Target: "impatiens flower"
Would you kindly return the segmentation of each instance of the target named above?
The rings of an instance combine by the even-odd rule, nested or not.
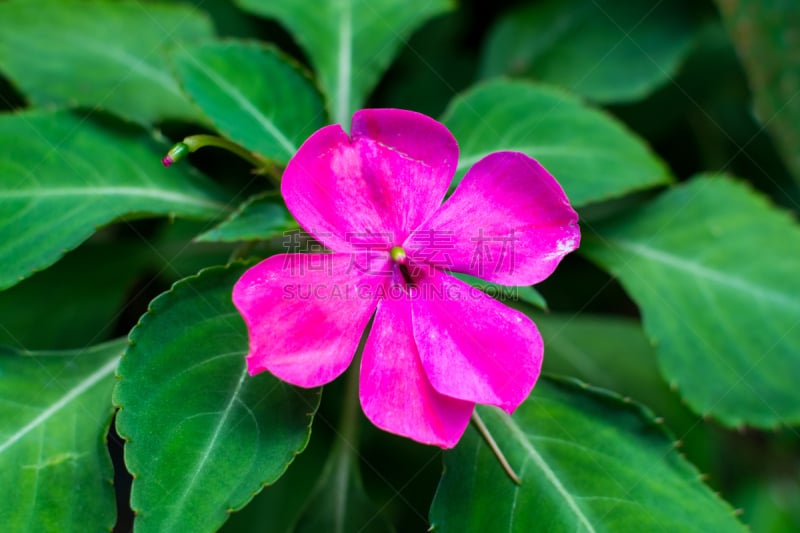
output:
[[[500,284],[526,286],[547,278],[565,255],[578,247],[580,238],[576,215],[559,184],[538,162],[519,152],[496,152],[472,165],[450,198],[443,202],[458,166],[458,145],[446,127],[423,114],[393,109],[359,110],[353,117],[350,137],[337,124],[320,129],[304,143],[284,171],[281,190],[287,206],[300,225],[333,253],[284,254],[271,257],[248,270],[233,288],[233,301],[245,319],[249,334],[248,370],[252,375],[266,370],[288,383],[311,388],[331,382],[349,366],[371,317],[361,360],[359,394],[364,413],[378,428],[422,442],[452,448],[466,429],[476,403],[495,405],[510,413],[529,395],[539,375],[544,347],[537,328],[527,316],[506,306],[449,274],[464,273]]]

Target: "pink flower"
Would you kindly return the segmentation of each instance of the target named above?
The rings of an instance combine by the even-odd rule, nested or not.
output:
[[[452,448],[463,434],[476,403],[496,405],[510,413],[529,395],[539,375],[544,345],[532,320],[448,274],[449,270],[469,274],[504,285],[532,285],[549,276],[564,256],[578,247],[580,237],[576,214],[558,183],[541,165],[521,152],[493,152],[474,164],[448,200],[442,204],[456,170],[459,146],[443,124],[421,114],[397,109],[360,110],[353,116],[351,137],[337,124],[320,129],[305,142],[284,171],[281,190],[287,206],[302,227],[333,252],[329,254],[284,254],[270,257],[248,270],[233,288],[233,299],[248,327],[250,346],[247,363],[251,375],[267,370],[283,380],[302,387],[316,387],[332,381],[350,365],[367,324],[374,314],[361,359],[359,396],[364,413],[379,428],[425,443]]]

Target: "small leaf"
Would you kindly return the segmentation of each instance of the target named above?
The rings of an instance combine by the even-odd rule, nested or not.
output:
[[[800,26],[800,3],[789,0],[716,0],[726,26],[731,34],[742,61],[755,96],[755,109],[761,123],[770,130],[786,162],[797,180],[800,181],[800,104],[797,97],[800,92],[800,56],[797,52],[799,44],[797,31]]]
[[[689,50],[697,26],[692,6],[680,1],[665,2],[654,0],[631,2],[624,0],[547,0],[515,9],[499,19],[492,28],[482,55],[482,70],[485,77],[508,75],[523,76],[560,86],[599,102],[622,102],[640,99],[671,79]]]
[[[598,110],[590,108],[563,92],[525,82],[500,81],[482,83],[455,99],[442,119],[460,143],[461,154],[456,179],[460,179],[473,164],[493,151],[507,150],[523,152],[536,159],[561,183],[573,205],[578,206],[623,195],[630,192],[668,183],[672,180],[666,167],[641,140],[610,116]]]
[[[0,499],[0,521],[5,531],[55,531],[66,532],[109,531],[115,523],[114,491],[111,483],[113,472],[105,440],[113,409],[110,399],[114,381],[114,371],[126,344],[125,338],[80,350],[56,352],[24,352],[0,346],[0,375],[4,384],[0,389],[0,485],[6,489],[6,497]]]
[[[50,104],[87,106],[93,109],[105,109],[138,122],[147,123],[167,119],[195,120],[199,114],[184,97],[166,65],[166,51],[174,47],[211,38],[213,33],[210,21],[197,10],[189,7],[136,1],[11,0],[0,3],[0,67],[38,107]]]
[[[246,326],[230,300],[232,286],[246,268],[241,263],[224,268],[211,268],[175,284],[171,290],[156,299],[130,336],[131,344],[118,368],[120,380],[114,392],[114,401],[121,407],[117,417],[117,432],[126,439],[125,462],[134,477],[131,498],[137,531],[215,531],[228,517],[229,513],[244,506],[264,485],[276,481],[309,440],[311,418],[318,405],[320,391],[295,388],[266,373],[249,377],[244,360],[248,343]]]
[[[257,14],[276,19],[287,27],[308,55],[326,95],[335,122],[349,127],[351,114],[363,105],[367,97],[402,45],[414,29],[430,18],[451,8],[453,4],[448,0],[322,0],[314,3],[296,2],[267,2],[260,0],[237,0],[240,6]]]
[[[11,286],[35,271],[50,266],[65,253],[92,235],[98,226],[107,224],[124,215],[163,215],[218,219],[228,211],[227,196],[220,188],[194,171],[187,164],[166,170],[159,162],[166,148],[143,131],[128,125],[113,123],[100,117],[87,118],[65,111],[31,111],[22,113],[0,115],[0,240],[0,289]]]
[[[276,50],[253,43],[230,42],[210,43],[202,46],[181,48],[173,57],[184,88],[222,134],[248,149],[278,163],[287,163],[305,139],[324,125],[326,116],[321,96],[310,80]]]
[[[615,275],[640,307],[646,332],[656,343],[660,366],[667,380],[675,384],[688,404],[699,414],[711,414],[730,427],[746,424],[762,427],[800,423],[800,399],[797,394],[797,377],[800,373],[800,257],[800,229],[797,224],[742,184],[723,176],[698,176],[686,184],[671,189],[651,203],[616,220],[594,226],[598,236],[585,238],[581,251]]]
[[[674,531],[703,533],[711,531],[747,531],[733,516],[733,510],[702,483],[697,470],[681,457],[668,437],[644,409],[611,393],[569,381],[541,379],[528,400],[520,406],[512,417],[493,407],[479,406],[480,415],[521,480],[520,486],[512,482],[474,429],[470,427],[455,449],[445,453],[445,471],[430,512],[432,531],[468,533],[489,531],[608,532],[627,530],[633,523],[635,531]]]
[[[300,228],[285,206],[279,195],[272,193],[262,193],[250,198],[244,203],[227,219],[214,228],[198,236],[195,240],[202,242],[209,242],[222,241],[227,242],[265,239],[282,235],[287,231]]]

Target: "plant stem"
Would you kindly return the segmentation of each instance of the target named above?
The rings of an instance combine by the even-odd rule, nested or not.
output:
[[[338,439],[348,444],[354,452],[357,448],[358,428],[357,419],[359,404],[358,388],[359,384],[359,357],[355,357],[347,374],[345,388],[343,405],[338,435]]]
[[[195,152],[197,149],[208,146],[212,146],[224,149],[240,157],[255,166],[260,168],[264,163],[264,161],[239,145],[219,136],[203,134],[199,134],[184,138],[182,142],[188,146],[190,152]]]
[[[199,134],[184,138],[182,142],[188,147],[190,153],[194,152],[200,148],[210,146],[221,148],[230,152],[238,156],[254,166],[257,173],[266,175],[276,183],[276,185],[280,185],[281,175],[277,165],[253,153],[239,145],[227,139],[218,136],[203,134]]]
[[[508,476],[516,485],[521,485],[521,481],[510,465],[476,410],[474,410],[472,416],[472,421],[486,443],[489,447]]]
[[[351,475],[359,475],[351,470],[358,467],[355,463],[358,450],[358,419],[359,399],[358,395],[360,358],[357,354],[347,374],[341,416],[332,453],[334,484],[337,488],[334,523],[336,527],[336,533],[343,533],[347,501],[349,480]]]

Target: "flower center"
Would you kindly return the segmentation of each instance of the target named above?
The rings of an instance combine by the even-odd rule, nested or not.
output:
[[[405,251],[402,247],[398,246],[393,246],[390,251],[390,255],[393,261],[397,263],[402,265],[407,262],[407,255]]]
[[[395,246],[390,249],[390,257],[397,265],[399,272],[402,277],[406,287],[412,287],[414,283],[408,269],[408,258],[404,249],[399,246]]]

